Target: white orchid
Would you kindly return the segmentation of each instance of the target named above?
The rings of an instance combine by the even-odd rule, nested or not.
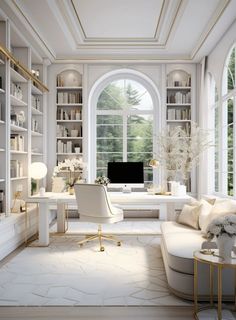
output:
[[[69,173],[69,177],[66,183],[67,185],[72,186],[74,185],[77,180],[79,180],[81,174],[83,169],[83,163],[82,158],[75,158],[71,159],[66,159],[63,161],[59,162],[57,166],[54,167],[53,174],[54,177],[61,172],[67,172]],[[77,176],[75,176],[76,174],[74,173],[77,173]]]
[[[158,159],[163,166],[165,167],[168,179],[176,179],[176,175],[179,175],[183,180],[187,179],[189,174],[194,166],[198,164],[201,153],[212,145],[208,140],[209,132],[198,127],[195,122],[191,121],[191,131],[189,135],[181,126],[174,127],[169,130],[165,130],[157,137],[157,141],[159,150],[159,154]]]

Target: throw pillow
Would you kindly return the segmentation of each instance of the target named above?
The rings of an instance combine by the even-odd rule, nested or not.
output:
[[[202,206],[194,206],[185,204],[178,218],[178,222],[181,224],[183,224],[191,227],[195,229],[199,229],[199,217],[200,207]]]
[[[223,199],[216,199],[216,200],[209,215],[207,217],[203,222],[202,227],[201,226],[202,233],[206,235],[206,231],[207,227],[212,221],[214,219],[218,217],[236,213],[236,202],[235,200]]]
[[[199,219],[199,226],[201,230],[204,226],[212,210],[213,206],[209,202],[204,199],[201,199],[199,202],[200,206]]]

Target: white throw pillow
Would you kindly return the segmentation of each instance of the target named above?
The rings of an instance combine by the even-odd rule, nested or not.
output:
[[[199,206],[194,206],[185,204],[178,218],[178,222],[181,224],[183,224],[194,228],[195,229],[199,229],[199,216],[201,205]]]
[[[207,201],[203,199],[202,198],[199,202],[200,206],[201,204],[199,211],[200,209],[199,216],[199,226],[201,230],[204,226],[212,210],[213,206]]]
[[[216,199],[216,200],[209,215],[204,220],[201,227],[202,233],[206,235],[206,231],[207,227],[212,221],[214,219],[218,217],[223,216],[230,214],[236,214],[236,202],[235,200],[225,199]]]

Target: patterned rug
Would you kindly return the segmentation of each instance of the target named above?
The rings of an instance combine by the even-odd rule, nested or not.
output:
[[[121,248],[110,242],[105,243],[105,251],[101,253],[97,242],[89,243],[80,248],[76,243],[83,238],[79,236],[52,236],[50,246],[45,248],[39,248],[27,247],[0,268],[0,306],[56,306],[60,305],[67,306],[133,306],[137,305],[144,306],[188,306],[192,304],[177,298],[168,291],[166,278],[160,248],[160,238],[156,236],[129,236],[121,236],[122,244]]]

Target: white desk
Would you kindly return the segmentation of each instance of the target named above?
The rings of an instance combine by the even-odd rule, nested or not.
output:
[[[189,202],[191,198],[187,195],[178,197],[174,196],[156,195],[150,195],[145,192],[119,193],[121,192],[108,192],[112,203],[121,207],[124,209],[160,209],[160,220],[166,220],[172,218],[174,213],[176,203],[185,203]],[[33,196],[28,198],[27,202],[35,203],[39,203],[39,246],[49,246],[49,205],[57,205],[57,232],[64,232],[65,218],[65,207],[67,204],[76,206],[76,200],[74,194],[73,196],[66,193],[56,193],[46,192],[45,197]]]

